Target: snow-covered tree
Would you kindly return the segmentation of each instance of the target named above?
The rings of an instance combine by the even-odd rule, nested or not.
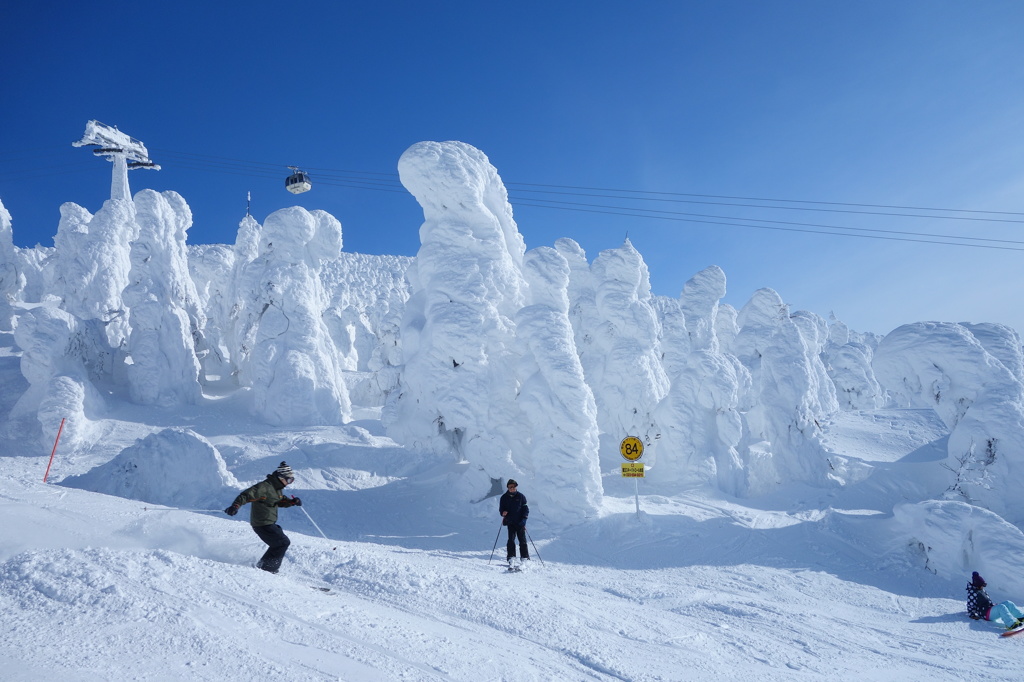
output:
[[[514,441],[513,460],[531,476],[533,489],[543,502],[549,518],[572,519],[597,511],[602,495],[598,450],[599,443],[596,405],[579,360],[568,315],[568,296],[569,266],[565,258],[554,248],[541,247],[525,253],[523,273],[529,287],[529,304],[517,312],[517,338],[522,348],[517,370],[519,389],[516,405],[522,416],[521,436]]]
[[[746,490],[746,474],[737,449],[742,435],[742,418],[739,411],[740,397],[750,386],[749,373],[735,357],[720,352],[716,331],[720,297],[725,295],[725,273],[714,265],[698,273],[685,284],[677,307],[684,328],[672,335],[663,334],[663,359],[673,358],[667,346],[673,336],[684,336],[674,344],[686,351],[666,365],[671,385],[668,393],[658,406],[655,415],[662,432],[657,467],[650,478],[650,486],[655,490],[671,492],[709,483],[728,493],[736,495]],[[671,314],[662,322],[677,326]]]
[[[252,345],[241,371],[252,388],[254,412],[267,423],[275,425],[321,425],[340,424],[351,420],[351,404],[338,362],[338,355],[322,316],[329,300],[319,277],[324,262],[338,257],[341,243],[341,224],[324,211],[307,211],[299,206],[277,210],[265,219],[261,234],[258,258],[243,266],[240,279],[252,287],[241,294],[248,312],[255,317],[251,339]]]
[[[751,392],[741,403],[745,419],[745,442],[741,450],[745,450],[748,494],[754,495],[766,492],[781,482],[801,482],[823,485],[834,476],[821,440],[823,422],[838,410],[834,389],[821,362],[816,343],[807,339],[790,315],[789,308],[775,291],[765,288],[757,291],[738,314],[739,332],[730,347],[752,376]]]
[[[481,151],[460,142],[419,142],[408,149],[399,160],[400,179],[421,205],[425,218],[420,230],[421,248],[407,273],[411,292],[401,327],[403,362],[400,385],[392,392],[383,416],[390,436],[403,444],[436,452],[448,452],[471,465],[464,495],[481,497],[491,487],[490,481],[507,477],[516,470],[506,435],[515,431],[515,354],[511,346],[515,333],[514,317],[525,302],[525,284],[521,271],[525,247],[512,216],[505,189],[495,169]]]
[[[82,320],[97,320],[104,324],[108,343],[118,350],[126,343],[130,330],[127,310],[122,298],[122,293],[129,283],[130,262],[130,246],[138,234],[135,206],[130,199],[108,199],[94,216],[73,202],[61,205],[61,220],[54,241],[56,249],[56,270],[64,309]]]
[[[141,190],[134,198],[139,232],[130,251],[130,283],[123,292],[123,299],[129,308],[130,334],[126,347],[131,363],[126,370],[131,398],[137,403],[167,407],[195,403],[201,395],[199,362],[197,348],[207,319],[200,309],[194,283],[189,273],[186,246],[186,233],[192,222],[191,212],[182,197],[174,191],[159,193],[152,190]]]
[[[98,360],[108,349],[102,327],[97,321],[82,322],[66,311],[51,306],[41,305],[22,312],[14,333],[16,342],[22,350],[20,365],[22,374],[29,383],[29,387],[10,411],[11,424],[22,423],[23,427],[14,427],[14,431],[25,431],[42,444],[52,443],[62,420],[66,423],[61,437],[64,447],[71,450],[90,445],[101,433],[94,420],[105,412],[105,401],[92,382],[102,378],[104,362]],[[24,423],[34,417],[37,423]]]
[[[627,239],[620,247],[601,252],[590,267],[594,296],[594,310],[588,317],[594,326],[584,330],[585,341],[579,351],[587,382],[595,395],[601,439],[601,469],[617,467],[622,461],[619,449],[620,440],[628,436],[639,437],[648,447],[643,461],[652,467],[657,461],[656,443],[661,433],[653,415],[657,404],[668,393],[669,381],[662,366],[658,346],[659,326],[650,291],[649,272],[639,253]]]
[[[13,243],[12,220],[9,212],[0,200],[0,331],[12,331],[14,312],[10,304],[19,299],[26,284],[25,276],[20,272],[17,261],[17,254]]]
[[[1024,387],[1002,361],[993,356],[966,326],[954,323],[920,322],[899,327],[884,338],[876,351],[873,366],[881,384],[905,405],[933,408],[949,429],[947,468],[951,471],[950,493],[967,501],[988,508],[1014,523],[1024,522],[1024,510],[1016,501],[1018,492],[1024,484]],[[988,337],[988,346],[1006,349],[1004,344],[996,344]]]

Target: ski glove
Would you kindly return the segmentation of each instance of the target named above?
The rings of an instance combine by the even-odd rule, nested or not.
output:
[[[280,507],[285,508],[293,506],[301,506],[301,499],[297,497],[293,496],[290,498],[283,498],[277,502],[277,506]]]
[[[231,505],[223,511],[230,516],[235,516],[240,508],[236,505]]]

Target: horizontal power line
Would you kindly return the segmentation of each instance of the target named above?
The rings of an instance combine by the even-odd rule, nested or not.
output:
[[[1024,251],[1024,248],[1019,248],[1004,246],[923,239],[917,239],[906,237],[890,237],[878,235],[856,234],[769,225],[754,225],[745,223],[716,221],[665,215],[641,215],[626,211],[615,211],[580,208],[574,208],[525,203],[521,202],[519,206],[577,211],[602,214],[644,218],[681,222],[687,222],[703,224],[794,232],[838,236],[934,244],[941,245],[1016,251]],[[952,235],[949,239],[962,239]]]
[[[557,201],[553,200],[542,200],[531,198],[523,198],[517,205],[528,205],[536,207],[544,207],[537,204],[525,204],[524,201],[541,201],[553,208],[560,208],[567,204],[569,208],[577,206],[633,212],[642,211],[646,214],[658,214],[728,220],[741,220],[802,227],[814,227],[832,230],[842,230],[868,232],[876,232],[948,239],[959,239],[973,241],[983,241],[1024,245],[1024,241],[930,233],[874,228],[869,228],[833,225],[818,223],[808,223],[757,218],[728,216],[670,211],[651,209]],[[647,217],[641,214],[636,217]]]

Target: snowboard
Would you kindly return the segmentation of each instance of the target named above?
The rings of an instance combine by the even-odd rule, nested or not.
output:
[[[1024,623],[1014,628],[1005,631],[999,636],[1004,637],[1008,637],[1024,632]]]

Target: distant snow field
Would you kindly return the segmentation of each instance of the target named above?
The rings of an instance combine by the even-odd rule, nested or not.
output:
[[[0,602],[4,680],[192,680],[281,679],[366,681],[1019,680],[1024,676],[1024,638],[1000,638],[998,625],[965,617],[964,588],[972,570],[985,575],[993,598],[1024,602],[1024,505],[1024,353],[1016,330],[987,323],[911,322],[880,338],[787,306],[773,289],[761,289],[739,310],[722,303],[727,275],[714,265],[692,276],[677,299],[651,295],[644,257],[628,242],[590,258],[572,239],[528,249],[515,223],[501,178],[482,151],[460,142],[414,144],[398,161],[401,180],[424,209],[420,252],[414,259],[345,253],[338,218],[296,207],[241,220],[234,245],[185,245],[191,210],[176,192],[128,191],[127,170],[115,168],[112,197],[95,212],[65,203],[52,248],[14,248],[11,216],[0,204],[0,464]],[[304,504],[280,510],[280,523],[292,542],[279,575],[254,568],[265,547],[248,524],[248,507],[232,518],[223,513],[239,491],[263,479],[284,459],[297,474],[286,491]],[[531,559],[520,573],[508,573],[497,496],[512,477],[528,500]],[[644,478],[623,478],[620,443],[628,435],[643,442]]]

